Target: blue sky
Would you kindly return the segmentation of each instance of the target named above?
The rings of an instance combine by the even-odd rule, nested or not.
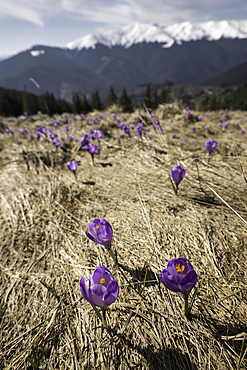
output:
[[[134,21],[145,22],[153,22],[162,25],[167,25],[186,21],[195,22],[201,22],[211,20],[236,20],[247,19],[247,0],[207,0],[203,1],[197,0],[114,0],[0,0],[0,56],[9,56],[39,44],[43,45],[60,46],[87,34],[111,28],[117,28]]]

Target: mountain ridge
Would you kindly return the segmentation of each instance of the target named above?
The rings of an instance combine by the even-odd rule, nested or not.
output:
[[[107,96],[111,85],[117,93],[121,93],[123,87],[130,91],[144,84],[160,84],[168,79],[175,84],[193,84],[200,85],[205,81],[210,80],[242,63],[247,62],[247,21],[231,21],[235,31],[231,28],[226,33],[226,28],[230,21],[222,21],[214,24],[214,32],[208,33],[208,38],[212,38],[212,34],[219,37],[223,34],[232,36],[228,38],[221,38],[217,40],[208,40],[202,32],[202,25],[196,27],[197,33],[194,33],[194,29],[189,22],[175,26],[171,26],[173,34],[177,37],[170,47],[164,47],[164,43],[156,41],[158,25],[153,25],[150,29],[147,24],[141,25],[136,23],[127,29],[128,38],[122,31],[120,41],[124,41],[126,47],[117,44],[108,46],[97,42],[94,47],[75,49],[38,45],[0,62],[0,86],[11,89],[23,90],[40,95],[44,91],[52,92],[56,98],[61,98],[71,101],[74,90],[89,97],[97,89],[100,95]],[[190,41],[180,41],[187,39],[199,37],[203,38]],[[210,22],[205,22],[204,32],[210,26]],[[144,39],[148,39],[156,42],[138,42]],[[111,31],[107,31],[106,43]],[[115,42],[119,36],[118,34],[113,41]],[[179,39],[179,31],[182,32]],[[237,34],[238,38],[232,38]]]
[[[163,44],[163,47],[171,47],[174,43],[181,44],[182,42],[195,41],[205,38],[210,41],[215,41],[221,38],[247,38],[247,20],[223,20],[221,21],[214,21],[190,23],[190,22],[176,23],[168,26],[164,26],[152,23],[144,23],[136,22],[130,23],[118,29],[94,33],[90,33],[66,44],[63,48],[72,50],[77,49],[77,50],[95,48],[97,44],[101,44],[110,48],[114,46],[121,46],[128,48],[135,44],[144,42],[151,43],[157,42]]]

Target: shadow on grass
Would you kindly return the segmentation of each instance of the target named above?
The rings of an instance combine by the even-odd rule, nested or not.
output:
[[[112,167],[112,163],[105,163],[99,162],[98,164],[102,166],[103,167],[109,167],[107,166]]]
[[[158,370],[197,370],[198,368],[195,363],[191,362],[187,354],[183,354],[178,350],[170,348],[165,347],[158,350],[156,349],[151,345],[144,347],[136,345],[130,340],[123,337],[121,341],[116,348],[118,367],[115,368],[121,368],[121,365],[128,369],[144,368],[145,364],[143,360],[145,359],[147,364],[147,369]],[[122,349],[124,348],[131,351],[133,354],[136,353],[136,359],[139,359],[138,363],[134,363],[134,356],[126,356],[125,349],[123,352]],[[142,367],[138,367],[141,365]]]
[[[158,276],[154,273],[150,267],[146,267],[134,269],[132,269],[128,267],[121,264],[118,265],[123,269],[121,270],[128,272],[132,277],[132,283],[134,284],[135,288],[142,288],[145,281],[145,287],[157,286],[155,285],[159,284]]]
[[[95,185],[95,182],[93,181],[85,181],[87,182],[82,182],[83,184],[88,185]]]

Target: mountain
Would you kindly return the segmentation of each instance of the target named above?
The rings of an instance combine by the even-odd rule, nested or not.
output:
[[[236,67],[232,68],[224,73],[221,74],[215,78],[212,79],[205,82],[204,85],[213,86],[221,86],[234,85],[238,85],[247,84],[247,63],[242,63],[244,64],[241,64]]]
[[[65,47],[72,50],[77,49],[77,50],[95,48],[98,43],[109,48],[116,46],[120,46],[128,48],[135,44],[146,43],[162,43],[164,48],[169,48],[175,43],[180,44],[183,42],[195,41],[203,39],[206,39],[210,41],[215,41],[222,38],[241,39],[247,38],[247,20],[233,21],[212,21],[197,23],[184,22],[179,24],[175,24],[167,26],[162,26],[155,24],[133,22],[117,30],[110,30],[99,33],[92,34],[88,34],[67,44]]]
[[[104,100],[112,84],[116,93],[121,93],[124,86],[128,91],[146,83],[159,84],[169,79],[175,84],[199,84],[203,81],[212,79],[232,68],[247,61],[247,21],[215,21],[192,24],[188,22],[164,27],[152,24],[133,23],[114,31],[87,35],[70,43],[63,47],[51,47],[39,45],[0,62],[0,86],[7,88],[27,91],[38,94],[44,91],[51,91],[56,98],[64,98],[71,102],[73,91],[78,91],[82,94],[89,96],[97,89]]]

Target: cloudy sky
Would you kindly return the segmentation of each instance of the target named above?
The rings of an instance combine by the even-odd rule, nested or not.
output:
[[[168,25],[185,21],[200,22],[211,20],[236,20],[247,19],[247,0],[208,0],[204,1],[196,0],[85,0],[0,0],[0,56],[9,56],[38,44],[56,46],[62,46],[86,34],[111,28],[117,28],[134,21],[145,22],[153,22],[162,25]]]

